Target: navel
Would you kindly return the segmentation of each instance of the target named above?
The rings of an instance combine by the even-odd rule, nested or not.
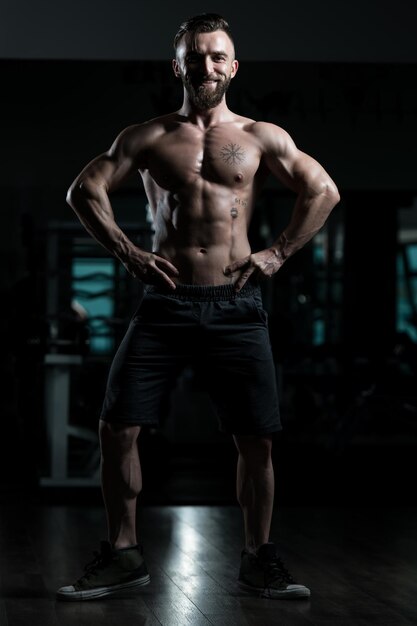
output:
[[[206,254],[207,253],[207,249],[203,248],[200,248],[199,252],[202,254]]]
[[[232,207],[231,211],[230,212],[230,213],[232,217],[233,218],[237,218],[239,213],[238,214],[238,209],[236,207]]]

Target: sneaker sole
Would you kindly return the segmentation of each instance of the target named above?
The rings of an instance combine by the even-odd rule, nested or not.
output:
[[[69,601],[77,601],[97,599],[97,598],[114,595],[123,591],[129,590],[149,584],[150,580],[150,576],[149,575],[143,578],[126,583],[104,587],[100,587],[93,589],[69,592],[64,592],[58,591],[56,595],[58,600]]]
[[[257,588],[247,584],[241,581],[237,581],[238,587],[248,593],[256,594],[263,598],[280,599],[286,599],[309,598],[311,594],[309,589],[306,587],[300,587],[295,589],[285,590],[271,589]]]

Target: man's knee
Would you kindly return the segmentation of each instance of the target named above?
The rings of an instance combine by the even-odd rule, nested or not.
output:
[[[121,423],[110,423],[100,419],[99,426],[99,434],[102,451],[103,453],[109,448],[112,450],[128,450],[135,446],[140,432],[140,426],[134,426]]]
[[[267,435],[265,436],[256,436],[234,435],[234,440],[239,453],[246,462],[265,463],[269,463],[271,458],[272,444],[272,437]]]

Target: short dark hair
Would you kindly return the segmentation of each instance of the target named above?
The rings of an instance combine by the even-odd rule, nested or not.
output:
[[[189,18],[182,23],[174,39],[174,49],[176,50],[181,39],[186,33],[192,33],[194,36],[200,33],[214,32],[218,30],[224,31],[229,37],[233,44],[233,40],[228,22],[220,15],[215,13],[204,13],[199,15]]]

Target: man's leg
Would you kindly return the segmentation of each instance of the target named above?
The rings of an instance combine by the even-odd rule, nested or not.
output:
[[[272,440],[271,436],[239,436],[235,435],[234,438],[239,454],[237,472],[237,496],[243,512],[245,531],[245,548],[242,552],[238,583],[241,588],[248,592],[255,593],[268,598],[297,598],[310,596],[310,590],[293,579],[279,556],[275,545],[269,542],[274,496],[274,474],[271,456]]]
[[[140,426],[130,426],[123,424],[110,424],[100,419],[99,429],[101,449],[101,469],[102,491],[107,516],[108,528],[108,538],[112,547],[117,549],[124,548],[137,544],[136,529],[136,509],[137,499],[142,487],[142,477],[137,442],[140,430]]]
[[[58,600],[74,601],[85,600],[103,597],[148,584],[150,577],[144,560],[141,546],[137,545],[136,534],[136,501],[141,489],[141,471],[137,446],[137,440],[140,430],[140,426],[112,425],[101,420],[99,429],[102,457],[102,488],[108,523],[108,542],[101,542],[101,551],[95,553],[95,559],[85,567],[84,574],[74,584],[59,588],[57,595]]]
[[[253,552],[262,545],[268,542],[270,531],[273,508],[274,494],[274,473],[271,456],[272,440],[271,436],[250,436],[234,435],[234,440],[239,453],[237,468],[237,498],[243,512],[245,533],[245,546],[248,551]]]

